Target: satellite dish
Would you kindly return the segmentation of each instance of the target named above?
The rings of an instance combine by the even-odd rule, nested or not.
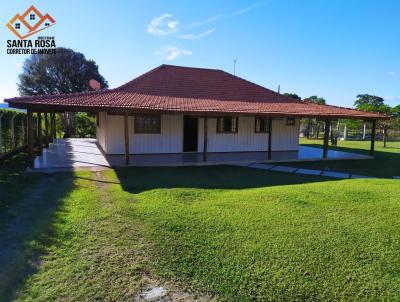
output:
[[[101,84],[96,80],[95,79],[91,79],[89,82],[89,86],[94,90],[99,90],[101,88]]]

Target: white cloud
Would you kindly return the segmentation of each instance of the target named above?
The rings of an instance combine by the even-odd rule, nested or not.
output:
[[[153,19],[148,26],[147,32],[151,34],[157,35],[164,36],[168,35],[177,31],[177,29],[179,22],[178,20],[174,20],[172,15],[166,13],[162,15]]]
[[[205,25],[211,23],[215,22],[221,18],[221,16],[217,15],[200,21],[194,22],[188,25],[188,27],[196,27]]]
[[[154,53],[154,54],[161,57],[166,60],[174,60],[181,56],[188,56],[192,55],[192,52],[187,50],[182,49],[175,46],[169,45],[163,47],[158,51]]]
[[[183,39],[192,40],[194,40],[199,39],[208,35],[214,32],[215,30],[216,29],[212,29],[208,30],[204,32],[197,34],[186,34],[182,36]]]
[[[397,76],[397,72],[395,71],[387,71],[386,74],[393,77]]]
[[[246,13],[254,9],[264,5],[266,4],[266,1],[263,1],[254,3],[253,4],[236,11],[232,13],[231,14],[232,17],[238,16]]]

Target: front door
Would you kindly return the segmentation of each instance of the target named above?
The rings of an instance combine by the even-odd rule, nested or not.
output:
[[[183,133],[183,152],[197,152],[198,136],[198,120],[199,119],[188,116],[184,116]]]

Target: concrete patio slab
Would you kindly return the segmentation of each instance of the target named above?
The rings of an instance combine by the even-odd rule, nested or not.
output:
[[[275,166],[271,164],[267,164],[257,163],[256,164],[252,164],[248,165],[248,167],[253,168],[261,169],[265,170],[269,170],[273,168],[274,166],[275,168]]]
[[[284,172],[292,173],[296,171],[297,170],[299,169],[297,168],[286,166],[276,166],[272,168],[271,171]]]
[[[296,171],[297,174],[312,175],[321,175],[322,171],[321,170],[305,169],[301,168]]]
[[[331,171],[325,171],[320,175],[324,176],[336,178],[341,178],[345,179],[350,177],[350,174],[346,173],[337,172]]]
[[[257,163],[265,165],[258,168],[267,170],[273,167],[266,165],[278,162],[293,162],[322,160],[322,149],[303,146],[299,146],[299,151],[276,151],[272,152],[272,160],[267,160],[267,152],[238,152],[208,153],[207,158],[207,162],[203,162],[203,158],[202,153],[149,154],[136,154],[130,155],[130,166],[186,166],[217,165],[232,164],[246,166]],[[51,144],[49,149],[44,149],[42,155],[37,157],[34,162],[34,168],[42,171],[48,169],[73,169],[93,167],[110,167],[125,166],[125,162],[124,155],[104,155],[97,143],[97,139],[83,138],[74,138],[70,139],[60,139],[56,140]],[[372,157],[352,153],[330,150],[328,153],[328,160],[347,159],[367,159]],[[294,172],[296,168],[283,167],[277,168],[276,171],[289,172]]]
[[[350,177],[354,179],[362,179],[375,178],[373,177],[363,175],[351,174],[351,175]]]

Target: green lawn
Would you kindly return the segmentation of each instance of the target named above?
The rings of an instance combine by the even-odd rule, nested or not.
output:
[[[188,288],[200,294],[208,293],[223,301],[353,301],[400,300],[400,181],[385,179],[335,180],[321,177],[305,176],[237,167],[218,166],[214,167],[151,168],[132,168],[93,172],[60,173],[55,176],[38,175],[21,177],[35,178],[25,189],[11,177],[0,183],[0,196],[11,191],[19,194],[3,212],[3,222],[0,229],[0,300],[31,301],[133,301],[134,297],[148,283],[167,284],[168,288]],[[36,198],[32,204],[26,197],[27,192]],[[10,237],[9,229],[16,233]]]
[[[289,163],[283,163],[283,165],[313,169],[321,169],[332,170],[350,173],[377,177],[390,178],[394,176],[400,176],[400,142],[388,142],[386,148],[383,148],[383,143],[377,140],[374,155],[375,159],[371,160],[348,160],[326,161],[303,162]],[[351,152],[368,155],[370,147],[370,141],[339,141],[337,147],[328,146],[330,149],[348,152]],[[322,148],[322,140],[312,140],[302,139],[301,144],[313,147]]]

